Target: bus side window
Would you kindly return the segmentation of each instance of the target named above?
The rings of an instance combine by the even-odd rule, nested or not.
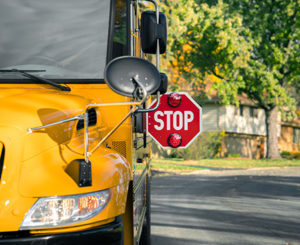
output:
[[[113,39],[112,52],[112,56],[111,58],[113,59],[120,56],[128,55],[128,34],[127,17],[128,19],[127,12],[127,1],[120,0],[116,0],[115,7],[113,31]]]

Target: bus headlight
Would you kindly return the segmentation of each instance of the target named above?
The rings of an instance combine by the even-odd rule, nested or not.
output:
[[[20,227],[20,230],[23,230],[39,228],[46,228],[62,226],[68,225],[80,222],[91,218],[98,214],[103,210],[110,200],[111,194],[110,189],[97,192],[68,196],[60,196],[40,198],[37,201],[26,214]]]

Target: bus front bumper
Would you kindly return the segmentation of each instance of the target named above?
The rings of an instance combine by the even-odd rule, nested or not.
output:
[[[102,227],[94,229],[76,232],[46,235],[44,236],[27,236],[17,235],[13,237],[10,235],[2,235],[2,239],[0,234],[0,245],[5,245],[3,244],[12,245],[67,245],[74,245],[78,244],[91,245],[122,245],[123,233],[123,226],[121,218],[117,218],[114,222]]]

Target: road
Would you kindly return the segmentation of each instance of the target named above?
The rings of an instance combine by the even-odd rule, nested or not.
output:
[[[159,245],[197,245],[201,244],[226,245],[257,245],[261,244],[274,245],[293,245],[300,244],[300,169],[296,168],[282,169],[239,171],[215,171],[204,174],[160,176],[154,176],[152,180],[152,245]]]

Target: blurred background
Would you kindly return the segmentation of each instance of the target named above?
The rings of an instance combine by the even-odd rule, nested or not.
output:
[[[299,229],[300,173],[300,102],[299,98],[300,84],[300,0],[161,0],[162,12],[166,13],[168,20],[168,49],[163,61],[163,71],[169,75],[169,91],[174,92],[181,91],[189,93],[202,108],[203,132],[187,149],[164,149],[153,143],[154,158],[151,162],[153,171],[152,194],[152,240],[154,244],[190,245],[207,244],[215,245],[248,244],[292,245],[300,243]]]
[[[168,23],[168,49],[163,61],[163,71],[169,75],[169,91],[174,92],[178,91],[187,92],[202,106],[203,132],[188,149],[163,150],[157,145],[153,146],[154,157],[158,159],[203,161],[203,159],[214,159],[220,162],[230,158],[227,164],[244,159],[243,164],[236,167],[245,167],[252,164],[271,166],[291,165],[296,166],[300,165],[300,103],[299,99],[300,83],[299,67],[300,47],[300,33],[299,0],[268,0],[264,1],[242,0],[160,0],[161,10],[167,15]],[[261,159],[278,159],[276,160],[263,160]]]

